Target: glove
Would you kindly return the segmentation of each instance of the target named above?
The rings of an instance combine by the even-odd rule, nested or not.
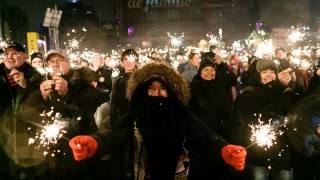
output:
[[[69,145],[72,150],[74,158],[76,161],[80,161],[91,157],[97,152],[98,146],[97,140],[91,136],[83,135],[79,135],[81,136],[76,136],[72,138],[69,142]]]
[[[228,164],[232,166],[237,170],[240,171],[244,170],[245,165],[245,161],[247,153],[246,149],[244,147],[233,145],[229,144],[231,145],[227,145],[222,148],[221,152],[223,160]]]

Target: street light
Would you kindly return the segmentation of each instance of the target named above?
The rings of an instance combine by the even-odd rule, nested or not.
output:
[[[57,9],[57,7],[56,5],[54,9],[48,8],[47,8],[43,23],[44,28],[45,27],[48,27],[49,32],[50,48],[53,49],[59,49],[59,39],[58,37],[59,31],[58,29],[60,21],[62,15],[62,11]]]

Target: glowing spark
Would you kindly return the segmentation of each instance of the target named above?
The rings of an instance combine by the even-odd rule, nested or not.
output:
[[[298,31],[294,31],[290,33],[288,37],[288,40],[293,43],[298,42],[296,41],[301,41],[303,38],[304,34]]]
[[[308,61],[304,59],[301,61],[301,65],[302,69],[309,69],[311,67],[311,63]]]
[[[266,40],[258,44],[258,46],[256,50],[255,55],[256,56],[260,58],[264,56],[265,55],[271,54],[275,51],[274,50],[272,43],[272,40]]]
[[[237,51],[241,51],[245,48],[244,47],[241,43],[239,39],[238,41],[234,41],[232,45],[232,48],[233,50],[239,52]]]
[[[137,58],[134,54],[129,54],[128,57],[128,61],[130,62],[134,62],[138,59]]]
[[[40,115],[42,118],[42,124],[44,124],[45,125],[37,124],[33,124],[37,127],[40,128],[40,132],[36,132],[35,136],[31,138],[29,138],[28,143],[29,145],[38,143],[40,144],[36,147],[37,149],[44,148],[45,150],[42,154],[47,155],[49,154],[48,150],[49,150],[51,145],[55,145],[67,132],[65,129],[67,126],[67,121],[63,121],[60,113],[54,113],[53,109],[50,110],[52,111],[46,112],[45,111]],[[54,156],[54,151],[52,155],[50,156]]]
[[[259,120],[259,124],[257,125],[249,125],[251,128],[251,132],[252,134],[250,139],[253,143],[259,145],[257,146],[269,148],[273,145],[275,144],[277,137],[277,129],[273,126],[271,124],[271,119],[268,124],[264,124],[263,122]]]
[[[71,39],[70,41],[69,39],[69,47],[72,49],[79,49],[79,45],[80,41],[75,39]]]
[[[170,35],[172,34],[168,33],[167,34],[170,39],[170,42],[173,47],[180,47],[183,43],[184,34],[183,32],[181,36],[177,36],[176,32],[175,35]]]
[[[309,27],[303,27],[295,28],[293,25],[291,28],[291,31],[288,36],[288,41],[291,43],[295,43],[299,41],[303,41],[305,37],[306,35],[307,37],[308,32],[307,32],[309,29]]]
[[[54,121],[52,124],[47,124],[49,125],[44,126],[39,137],[40,141],[40,144],[47,145],[52,144],[56,144],[61,137],[67,132],[62,129],[65,127],[65,123],[63,121],[55,120]]]
[[[1,37],[0,39],[0,49],[5,49],[8,45],[6,41],[4,39],[3,41]]]
[[[117,69],[115,69],[112,73],[112,77],[118,77],[120,73],[121,72]]]
[[[210,45],[214,45],[219,46],[220,45],[220,41],[221,41],[219,37],[215,36],[212,34],[208,35],[210,34],[205,35],[209,38],[209,43]]]

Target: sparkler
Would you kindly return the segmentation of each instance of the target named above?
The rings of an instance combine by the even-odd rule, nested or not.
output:
[[[177,36],[176,32],[174,35],[172,35],[169,33],[167,33],[168,37],[170,38],[170,42],[173,47],[180,47],[182,45],[184,36],[184,33],[181,34],[181,36]]]
[[[206,34],[206,35],[209,39],[209,43],[210,45],[214,45],[219,47],[221,43],[221,39],[219,37],[215,36],[212,34],[208,35],[210,34]]]
[[[2,39],[1,37],[0,40],[0,49],[5,49],[8,45],[7,41]]]
[[[40,132],[36,132],[35,136],[33,138],[29,138],[28,143],[29,145],[37,143],[39,143],[40,144],[36,147],[37,149],[44,148],[43,156],[44,155],[45,156],[49,154],[48,151],[50,151],[51,147],[51,145],[54,145],[68,132],[64,129],[67,127],[68,123],[62,119],[62,115],[59,112],[55,113],[54,110],[53,106],[49,112],[44,111],[43,113],[40,114],[40,115],[42,119],[41,124],[31,123],[42,130],[38,131]],[[53,157],[56,152],[60,152],[60,150],[56,150],[51,154]]]
[[[259,118],[258,122],[260,123],[257,125],[249,125],[251,128],[251,132],[252,134],[250,140],[254,143],[252,143],[245,148],[247,149],[256,144],[261,147],[264,147],[265,149],[265,150],[269,148],[275,144],[277,144],[276,140],[278,135],[282,135],[283,133],[279,128],[271,123],[271,120],[267,121],[269,122],[267,123],[262,122]]]
[[[272,40],[270,39],[268,40],[264,40],[263,42],[259,43],[256,49],[255,56],[259,57],[260,58],[264,56],[265,55],[269,55],[273,53],[274,51],[273,45],[272,44]]]
[[[288,36],[288,40],[289,42],[294,44],[295,43],[301,41],[303,41],[306,35],[307,36],[308,34],[308,30],[311,28],[307,27],[302,27],[296,28],[293,26],[292,26]]]

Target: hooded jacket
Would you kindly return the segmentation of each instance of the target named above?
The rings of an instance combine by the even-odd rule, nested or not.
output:
[[[173,180],[179,156],[181,152],[185,138],[189,138],[191,142],[196,144],[213,153],[219,154],[221,146],[225,144],[223,139],[215,133],[209,130],[206,126],[187,110],[186,105],[189,99],[189,92],[187,83],[177,72],[166,65],[153,63],[146,65],[132,74],[128,82],[127,94],[130,104],[130,112],[123,117],[114,128],[112,136],[101,137],[102,146],[106,151],[113,152],[125,147],[129,149],[125,155],[128,170],[131,177],[126,178],[131,179],[136,177],[143,178],[140,173],[144,172],[152,179],[156,180],[160,179]],[[166,87],[168,94],[168,98],[147,96],[147,90],[150,84],[155,80],[160,82]]]

